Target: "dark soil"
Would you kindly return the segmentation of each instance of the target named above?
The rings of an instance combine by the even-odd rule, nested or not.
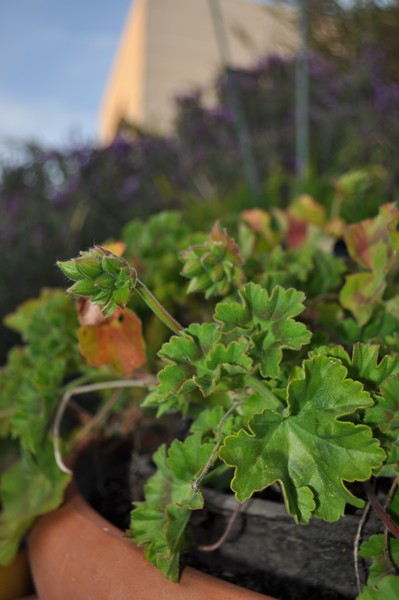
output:
[[[132,501],[142,500],[143,486],[147,477],[151,474],[153,468],[149,457],[160,442],[158,430],[149,429],[144,433],[144,443],[140,443],[141,448],[151,452],[137,453],[137,441],[115,438],[94,442],[79,459],[75,466],[75,479],[82,494],[91,505],[106,518],[121,530],[128,530]],[[183,557],[183,565],[189,565],[236,584],[283,600],[353,600],[357,595],[343,595],[328,589],[314,588],[296,579],[281,578],[272,573],[251,570],[240,561],[222,555],[222,551],[204,552],[193,549]],[[206,544],[213,543],[223,531],[226,521],[205,508],[205,511],[194,511],[192,521],[192,535],[196,543]],[[289,561],[289,557],[282,551],[281,561]],[[132,454],[136,459],[132,470]],[[329,581],[329,573],[325,572],[325,579]],[[133,487],[135,498],[130,496]],[[279,553],[279,548],[275,547],[275,552]]]

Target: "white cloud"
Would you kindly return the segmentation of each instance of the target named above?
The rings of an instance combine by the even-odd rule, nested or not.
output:
[[[46,101],[42,102],[27,102],[0,94],[0,114],[2,115],[0,131],[0,155],[4,157],[13,152],[13,147],[20,142],[35,141],[45,145],[61,147],[84,141],[92,141],[96,140],[97,114],[78,113],[57,102]]]
[[[112,64],[125,12],[131,0],[114,0],[111,8],[108,0],[99,0],[97,12],[93,15],[90,3],[82,3],[78,0],[61,0],[55,3],[51,0],[19,0],[24,6],[24,18],[21,22],[19,3],[12,3],[0,8],[0,54],[7,58],[0,62],[0,156],[7,152],[13,141],[34,140],[42,144],[59,147],[82,141],[95,141],[97,136],[99,108]]]

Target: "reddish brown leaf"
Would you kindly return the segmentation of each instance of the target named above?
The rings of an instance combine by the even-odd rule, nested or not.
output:
[[[391,258],[392,252],[398,248],[398,233],[395,229],[399,219],[399,212],[393,204],[386,204],[381,207],[379,213],[376,217],[364,220],[358,223],[348,226],[345,235],[345,241],[351,257],[368,270],[372,270],[376,269],[376,257],[378,246],[382,244],[386,246],[387,254],[387,261]]]
[[[98,324],[81,326],[78,335],[80,351],[90,365],[98,367],[109,366],[122,375],[128,376],[136,369],[146,363],[146,353],[145,344],[142,334],[141,322],[135,313],[129,309],[118,309],[111,317]]]
[[[289,208],[289,213],[296,218],[309,224],[315,225],[321,228],[326,224],[326,217],[325,208],[314,200],[311,196],[305,194],[298,197]]]
[[[285,236],[286,242],[289,248],[297,248],[302,246],[305,242],[307,238],[309,226],[306,222],[294,216],[295,215],[287,214],[288,227]]]
[[[271,222],[271,217],[269,213],[262,209],[258,208],[254,208],[242,212],[243,219],[252,229],[258,233],[263,234],[269,230]]]

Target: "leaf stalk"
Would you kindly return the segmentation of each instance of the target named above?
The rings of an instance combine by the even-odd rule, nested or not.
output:
[[[233,405],[229,408],[223,416],[218,425],[217,432],[217,440],[209,458],[204,467],[199,475],[192,484],[192,488],[195,493],[198,493],[200,484],[209,471],[212,467],[216,459],[216,456],[222,442],[223,433],[222,431],[223,425],[232,412],[234,412],[238,406],[244,402],[241,400],[236,400]]]
[[[57,465],[61,471],[68,474],[72,474],[72,472],[65,464],[63,460],[60,448],[60,427],[66,409],[72,397],[89,393],[110,389],[120,389],[136,387],[148,387],[150,384],[149,378],[137,380],[118,380],[78,386],[67,390],[62,397],[54,417],[52,429],[54,456]]]
[[[386,512],[380,504],[376,497],[375,493],[370,481],[363,482],[363,486],[366,492],[368,499],[372,506],[374,510],[387,528],[398,540],[399,538],[399,528],[396,524]]]
[[[145,285],[144,283],[137,278],[136,281],[136,290],[148,306],[161,321],[170,329],[175,333],[178,333],[185,328],[164,308],[164,307],[155,297]]]

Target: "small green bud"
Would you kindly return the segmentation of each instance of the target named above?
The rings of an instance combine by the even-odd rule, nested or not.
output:
[[[201,274],[203,270],[201,265],[197,258],[194,259],[196,260],[189,260],[184,266],[181,272],[182,275],[191,278],[195,277]]]
[[[112,298],[103,306],[103,311],[106,317],[109,317],[117,310],[118,306],[114,301]]]
[[[124,266],[125,261],[122,260],[115,256],[103,256],[101,262],[103,271],[110,275],[118,275],[120,271]]]
[[[208,274],[204,273],[199,276],[191,280],[188,287],[188,293],[192,293],[205,290],[207,289],[211,282],[211,281]]]
[[[212,282],[216,282],[220,280],[224,277],[225,273],[223,266],[224,265],[220,263],[215,265],[211,272],[209,273],[210,279]]]
[[[90,297],[91,302],[98,305],[108,317],[116,310],[117,306],[125,306],[129,300],[132,290],[136,287],[137,275],[135,269],[131,268],[126,260],[117,256],[102,246],[95,246],[89,250],[81,252],[79,257],[70,261],[58,262],[59,267],[65,274],[76,282],[69,290],[72,294]]]
[[[206,298],[216,295],[225,295],[241,284],[245,278],[242,268],[242,261],[237,244],[233,239],[228,237],[227,231],[222,229],[216,224],[207,240],[182,252],[180,256],[183,262],[183,267],[181,274],[191,279],[188,289],[188,293],[197,292],[204,292]]]
[[[135,285],[130,278],[126,279],[122,279],[118,278],[115,282],[114,285],[114,289],[121,289],[125,288],[130,289],[128,290],[134,289]]]
[[[214,253],[209,252],[202,257],[201,262],[204,267],[213,267],[213,266],[218,264],[220,260],[218,256]],[[212,250],[214,251],[214,247]]]
[[[129,272],[125,270],[127,269],[123,269],[121,270],[120,270],[117,276],[114,280],[114,286],[117,287],[121,287],[129,283]]]
[[[112,290],[114,288],[115,282],[115,278],[112,276],[107,274],[103,274],[96,278],[95,283],[96,287],[102,289],[108,289]]]
[[[91,299],[92,302],[95,303],[99,304],[101,306],[105,305],[112,297],[112,291],[108,289],[100,289],[96,288],[96,292],[94,294]]]
[[[74,259],[75,266],[82,277],[95,279],[94,278],[101,274],[102,270],[100,261],[93,256],[84,256]]]
[[[121,288],[114,291],[112,297],[114,302],[119,306],[120,306],[124,307],[127,303],[128,302],[131,295],[131,290],[127,287],[123,288]]]
[[[75,281],[76,281],[82,278],[81,277],[74,260],[69,260],[71,261],[57,261],[57,265],[66,276],[71,279]]]
[[[93,280],[88,279],[86,280],[82,280],[78,281],[69,288],[68,287],[68,292],[79,296],[90,296],[94,294],[97,290]]]

